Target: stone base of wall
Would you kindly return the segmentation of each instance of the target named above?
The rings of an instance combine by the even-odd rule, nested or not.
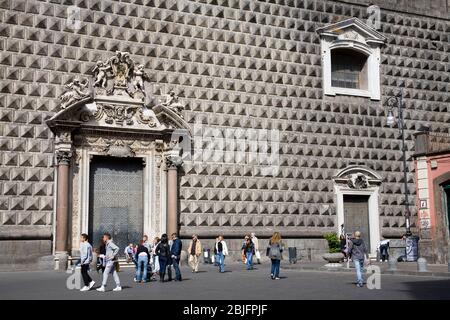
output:
[[[54,257],[52,254],[52,244],[51,240],[2,240],[0,243],[0,271],[25,271],[48,270],[54,269]]]
[[[328,245],[326,239],[284,239],[283,242],[285,246],[285,249],[283,253],[283,259],[287,261],[289,259],[288,248],[291,247],[296,247],[298,261],[324,261],[322,257],[323,254],[328,252]],[[227,261],[238,262],[242,262],[241,249],[243,243],[243,239],[225,239],[229,253],[229,257],[227,257]],[[269,260],[266,256],[266,249],[269,242],[269,238],[259,238],[259,249],[262,262]],[[215,241],[214,239],[200,239],[203,249],[210,249],[212,255],[213,252]],[[185,260],[188,256],[187,251],[189,245],[190,239],[182,239],[183,243],[183,249],[187,253],[182,255]]]

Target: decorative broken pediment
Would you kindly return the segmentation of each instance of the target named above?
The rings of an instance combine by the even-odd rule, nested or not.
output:
[[[335,183],[345,185],[353,189],[365,189],[376,186],[381,184],[382,178],[377,174],[368,168],[363,166],[354,165],[346,168],[340,171],[333,179]]]
[[[174,112],[183,119],[182,112],[184,109],[184,105],[179,102],[179,98],[178,97],[172,89],[168,94],[165,94],[164,99],[165,97],[165,101],[160,104],[166,107]]]
[[[155,115],[159,120],[164,127],[170,129],[183,129],[189,132],[191,132],[190,126],[176,110],[178,104],[167,104],[163,103],[163,104],[158,105],[151,109],[155,112]],[[184,105],[183,108],[184,110]]]
[[[89,83],[87,79],[82,80],[75,78],[72,82],[64,86],[69,89],[60,96],[61,104],[61,109],[64,109],[71,105],[89,97],[90,97],[90,93],[87,87]]]
[[[381,46],[386,42],[386,38],[380,33],[375,30],[368,25],[357,18],[351,18],[332,24],[328,25],[324,27],[317,29],[317,31],[321,37],[328,37],[333,39],[337,42],[344,41],[348,41],[358,43],[367,46]]]

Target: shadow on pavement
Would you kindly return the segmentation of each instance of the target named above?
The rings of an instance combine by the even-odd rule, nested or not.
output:
[[[410,289],[404,290],[399,290],[401,291],[409,293],[413,299],[433,299],[446,300],[450,299],[450,279],[446,280],[439,279],[441,280],[416,281],[414,282],[405,282],[404,285]]]

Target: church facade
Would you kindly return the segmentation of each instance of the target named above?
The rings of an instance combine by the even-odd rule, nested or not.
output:
[[[367,1],[275,0],[271,1],[221,0],[176,1],[150,0],[106,1],[94,0],[6,1],[0,2],[0,236],[0,269],[27,269],[64,267],[69,256],[77,256],[79,233],[89,233],[95,246],[102,232],[109,231],[122,248],[147,233],[151,238],[166,232],[178,232],[186,240],[196,233],[210,249],[216,235],[223,234],[233,252],[238,253],[244,235],[254,231],[263,242],[275,231],[280,231],[288,246],[295,246],[300,259],[319,260],[328,247],[323,235],[361,230],[373,256],[381,239],[399,239],[405,234],[405,189],[402,144],[399,126],[387,124],[387,98],[401,94],[405,104],[407,182],[413,233],[420,236],[422,255],[434,262],[448,261],[448,208],[441,204],[431,220],[421,205],[434,206],[431,191],[418,184],[435,159],[434,149],[417,147],[419,133],[445,137],[450,134],[450,38],[449,1],[400,1],[395,7],[387,1]],[[435,190],[447,190],[449,170],[442,159]]]

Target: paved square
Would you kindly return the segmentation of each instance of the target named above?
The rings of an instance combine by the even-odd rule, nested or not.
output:
[[[132,268],[123,269],[120,273],[123,291],[118,293],[110,291],[115,286],[111,278],[108,283],[108,292],[104,293],[93,291],[83,293],[76,290],[68,290],[66,286],[66,280],[70,274],[49,271],[43,272],[26,272],[0,273],[0,299],[157,299],[221,299],[225,300],[282,299],[422,299],[450,299],[450,278],[391,275],[381,275],[381,290],[370,290],[366,288],[356,288],[354,284],[355,277],[353,273],[325,272],[321,271],[281,270],[282,280],[270,280],[269,275],[269,264],[258,265],[256,270],[248,271],[240,264],[226,265],[226,273],[220,274],[214,266],[202,264],[199,273],[193,275],[187,267],[181,267],[184,281],[167,283],[153,282],[145,284],[137,284],[133,282]],[[100,284],[100,274],[93,272],[93,278],[96,282],[95,288]]]

